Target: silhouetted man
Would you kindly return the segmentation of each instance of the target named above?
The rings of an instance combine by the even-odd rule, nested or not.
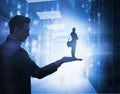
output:
[[[75,57],[76,46],[76,42],[78,39],[78,37],[75,31],[77,30],[74,28],[72,28],[72,30],[71,34],[70,34],[72,39],[71,42],[71,53],[72,57]]]
[[[26,51],[20,46],[22,42],[24,42],[29,35],[29,27],[30,19],[26,17],[22,16],[16,15],[9,21],[10,35],[9,34],[6,40],[0,47],[0,94],[31,94],[31,85],[30,78],[31,76],[40,79],[58,70],[56,69],[62,64],[66,62],[74,61],[75,60],[80,60],[75,58],[69,57],[64,57],[61,59],[46,66],[41,68],[37,66],[33,60],[31,60],[31,59]]]

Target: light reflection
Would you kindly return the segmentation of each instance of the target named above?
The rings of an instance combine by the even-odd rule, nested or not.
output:
[[[60,4],[57,3],[57,7],[56,5],[58,11],[54,11],[55,8],[50,8],[51,11],[46,12],[45,6],[42,12],[37,11],[37,14],[40,18],[41,24],[39,24],[38,20],[34,20],[33,19],[37,17],[31,16],[32,13],[29,13],[29,4],[26,4],[26,13],[24,13],[26,17],[29,17],[33,20],[33,26],[32,24],[31,27],[31,36],[26,42],[24,46],[24,47],[29,53],[32,59],[39,65],[45,65],[55,61],[59,59],[64,56],[71,56],[71,49],[66,47],[66,43],[72,28],[72,26],[76,28],[79,39],[77,42],[76,57],[81,58],[83,58],[83,61],[79,62],[71,62],[67,64],[62,65],[62,67],[58,69],[59,70],[55,73],[41,80],[32,79],[32,85],[33,91],[38,90],[41,88],[41,91],[43,88],[44,92],[49,86],[58,87],[53,90],[62,90],[69,89],[75,90],[75,88],[77,88],[81,89],[82,87],[81,83],[84,85],[93,72],[96,73],[91,69],[97,70],[96,72],[100,71],[101,64],[101,60],[104,59],[100,57],[101,54],[110,54],[108,53],[107,53],[109,49],[109,43],[101,39],[103,38],[104,40],[104,34],[101,29],[100,26],[102,24],[101,20],[100,16],[101,18],[102,13],[98,11],[96,17],[98,17],[98,21],[97,19],[94,27],[92,24],[93,20],[93,19],[90,18],[90,13],[89,15],[90,10],[90,6],[92,2],[92,0],[88,0],[86,1],[89,1],[89,4],[85,4],[86,0],[80,1],[82,2],[80,6],[81,9],[78,12],[80,11],[79,17],[75,16],[78,14],[67,15],[67,12],[61,12],[60,8]],[[13,17],[17,11],[18,16],[22,13],[21,6],[22,8],[21,4],[17,4],[17,10],[15,11],[10,11],[9,16]],[[76,7],[76,2],[74,2],[78,0],[70,0],[72,1],[70,5],[73,5],[75,9]],[[38,0],[26,0],[29,2],[27,3],[37,2]],[[54,0],[39,0],[40,1],[46,3],[43,1],[56,1]],[[59,18],[60,22],[53,19]],[[82,14],[82,10],[83,11],[86,12],[85,14]],[[40,28],[34,28],[34,26],[38,26]],[[49,13],[52,15],[45,14],[44,16],[44,13]],[[35,88],[34,85],[36,85],[40,86]],[[95,92],[94,88],[92,87],[93,92]],[[39,7],[35,9],[39,10]],[[47,83],[51,83],[48,86]],[[98,66],[93,66],[96,64]],[[72,80],[73,81],[75,82],[73,84]],[[6,25],[6,23],[2,25]],[[96,27],[95,26],[98,26],[98,28]],[[31,37],[34,36],[35,38]]]

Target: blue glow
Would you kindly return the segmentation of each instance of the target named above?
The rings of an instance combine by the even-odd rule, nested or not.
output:
[[[83,3],[82,6],[83,9],[85,7]]]
[[[42,93],[40,94],[50,93],[54,94],[59,93],[70,93],[74,94],[87,93],[97,93],[97,92],[90,82],[90,78],[97,81],[96,76],[97,74],[97,77],[100,72],[103,73],[102,66],[103,68],[104,58],[108,55],[112,53],[110,50],[112,48],[105,36],[109,35],[107,31],[106,33],[105,27],[101,19],[102,15],[102,13],[99,8],[97,10],[91,10],[90,11],[92,2],[94,4],[96,0],[26,0],[26,3],[22,1],[18,4],[18,2],[13,2],[11,1],[13,5],[16,5],[16,10],[14,7],[13,10],[8,12],[9,14],[4,17],[12,17],[17,14],[20,15],[24,15],[31,18],[30,28],[30,32],[31,36],[24,42],[22,46],[27,50],[31,58],[41,67],[51,63],[57,60],[62,58],[64,56],[71,56],[71,49],[66,46],[66,43],[68,39],[73,27],[77,28],[76,29],[76,32],[79,38],[77,42],[76,55],[77,58],[81,58],[84,60],[79,62],[80,61],[71,62],[64,64],[58,69],[58,71],[44,78],[39,80],[35,78],[32,78],[32,94],[37,94]],[[2,37],[9,34],[4,30],[4,28],[1,32]],[[7,27],[7,23],[5,22],[0,26],[6,28]],[[91,11],[93,12],[93,19],[90,15]]]
[[[65,25],[65,28],[61,30],[52,29],[52,31],[49,31],[49,28],[46,35],[45,51],[43,50],[45,54],[46,60],[45,58],[45,62],[42,66],[49,64],[49,63],[59,59],[64,56],[71,56],[70,50],[72,49],[68,48],[67,49],[66,43],[70,33],[73,26],[76,27],[76,31],[78,35],[79,39],[77,42],[76,57],[81,58],[84,60],[79,62],[79,61],[67,63],[62,65],[58,70],[57,72],[47,77],[46,77],[39,81],[38,79],[32,79],[32,86],[33,91],[37,92],[41,91],[45,93],[46,92],[80,92],[84,93],[91,92],[96,93],[96,92],[93,86],[89,83],[88,78],[90,74],[89,73],[89,67],[93,67],[92,63],[91,65],[87,64],[88,63],[90,58],[95,58],[93,57],[94,53],[93,48],[95,46],[87,46],[89,45],[86,38],[89,33],[87,29],[89,27],[85,24],[87,23],[82,21],[80,22],[76,20],[78,19],[73,19],[72,17],[68,17],[62,21]],[[37,47],[38,42],[33,40],[32,43],[33,54],[37,56],[38,56],[37,53],[39,53]],[[51,37],[51,40],[48,38]],[[51,36],[48,35],[51,34]],[[60,37],[62,38],[59,38]]]
[[[54,0],[27,0],[29,3],[40,2],[52,1],[56,1]]]
[[[18,9],[21,9],[21,5],[19,3],[17,6]]]
[[[48,11],[40,12],[36,12],[36,13],[40,18],[41,19],[54,19],[61,18],[62,17],[60,11],[58,10],[56,11]]]
[[[29,14],[27,12],[25,16],[28,17],[29,17]]]
[[[5,27],[8,27],[8,23],[6,21],[5,23]]]
[[[91,0],[88,1],[91,2]]]
[[[72,62],[67,64],[63,64],[58,70],[57,72],[49,76],[44,78],[41,80],[36,79],[32,79],[32,88],[33,92],[39,92],[41,91],[45,93],[46,92],[75,92],[90,93],[88,92],[96,93],[95,89],[94,88],[90,83],[88,80],[88,79],[91,75],[91,69],[93,69],[95,67],[93,62],[96,58],[94,55],[103,53],[104,47],[102,47],[99,49],[95,49],[96,47],[96,40],[92,43],[89,41],[91,40],[90,35],[94,35],[94,33],[90,31],[93,31],[94,30],[90,27],[95,27],[87,25],[90,21],[87,22],[82,20],[80,22],[78,19],[71,16],[67,17],[60,23],[64,23],[65,24],[65,28],[61,30],[57,29],[52,29],[52,31],[46,28],[47,32],[45,35],[45,48],[41,48],[39,51],[40,46],[37,46],[41,44],[38,40],[32,40],[32,55],[34,56],[34,60],[38,63],[36,64],[44,66],[46,65],[59,59],[64,56],[71,56],[70,51],[71,49],[66,47],[66,42],[73,26],[76,27],[76,31],[78,35],[79,39],[77,42],[76,57],[80,58],[84,58],[82,62]],[[41,59],[40,55],[41,49],[43,51],[45,60],[43,61],[46,63],[40,64]],[[100,35],[97,35],[97,40],[100,41]],[[97,64],[100,68],[100,61],[97,61]],[[42,43],[41,38],[41,36],[39,34],[39,38]],[[36,31],[38,31],[37,28]],[[105,49],[106,51],[108,50],[106,49]]]
[[[14,16],[13,15],[13,12],[10,12],[10,17]]]
[[[21,13],[19,9],[17,12],[17,15],[21,15]]]
[[[33,23],[34,25],[38,25],[38,21],[36,20],[34,20]]]

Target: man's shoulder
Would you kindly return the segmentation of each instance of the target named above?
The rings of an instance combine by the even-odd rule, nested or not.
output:
[[[19,48],[21,47],[16,47],[12,45],[9,45],[11,44],[4,42],[6,43],[1,44],[0,47],[0,54],[4,56],[10,57],[11,56],[19,50],[19,49],[23,51],[24,50]]]
[[[24,57],[29,56],[27,51],[24,49],[20,47],[18,50],[17,48],[17,50],[12,56]]]
[[[26,50],[24,48],[20,47],[17,51],[19,53],[21,53],[28,54]]]

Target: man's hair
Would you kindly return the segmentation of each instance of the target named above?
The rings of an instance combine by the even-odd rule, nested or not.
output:
[[[72,31],[75,31],[77,29],[74,27],[73,26]]]
[[[18,15],[14,16],[14,17],[10,19],[9,23],[10,33],[14,32],[14,28],[17,27],[21,29],[24,27],[24,23],[30,23],[30,18],[24,16]]]

